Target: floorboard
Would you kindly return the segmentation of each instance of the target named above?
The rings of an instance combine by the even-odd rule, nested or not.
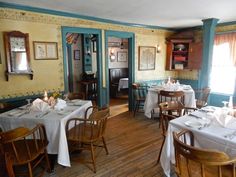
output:
[[[45,177],[86,177],[90,176],[99,177],[144,177],[150,177],[154,176],[159,177],[164,177],[163,171],[160,166],[156,164],[158,154],[162,140],[161,132],[158,126],[158,122],[155,120],[148,119],[143,116],[143,113],[138,113],[134,118],[132,113],[127,111],[111,118],[108,121],[106,136],[105,136],[109,152],[109,155],[106,155],[104,150],[97,149],[98,155],[96,160],[97,170],[96,174],[91,171],[88,167],[90,164],[87,166],[78,162],[74,159],[83,158],[90,158],[90,154],[84,151],[79,154],[73,154],[71,158],[72,166],[66,168],[59,165],[55,165],[54,172],[50,174],[46,174]]]

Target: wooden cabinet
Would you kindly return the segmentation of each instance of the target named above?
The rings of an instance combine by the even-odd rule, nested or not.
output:
[[[202,55],[202,43],[194,43],[192,39],[171,39],[167,41],[167,53],[166,66],[166,70],[176,70],[195,69],[200,69],[201,65]]]

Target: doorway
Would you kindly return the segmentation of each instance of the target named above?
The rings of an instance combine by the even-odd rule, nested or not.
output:
[[[111,110],[111,114],[114,115],[133,109],[133,99],[132,88],[131,86],[133,82],[134,76],[134,34],[126,32],[106,31],[105,36],[106,34],[106,52],[107,74],[107,83],[108,93],[107,102],[109,103]]]
[[[109,94],[110,98],[109,102],[111,113],[111,115],[116,115],[120,113],[128,111],[128,93],[129,88],[128,83],[129,79],[128,56],[128,39],[126,38],[108,37],[108,59],[109,81],[109,90],[110,90]]]
[[[67,33],[66,35],[67,47],[67,54],[68,76],[68,88],[69,92],[74,93],[83,93],[86,100],[92,100],[96,105],[97,99],[97,55],[96,51],[97,51],[96,43],[97,39],[97,35],[93,34],[83,33],[84,34],[78,33]]]
[[[79,91],[85,92],[85,99],[90,99],[96,101],[97,105],[101,106],[105,104],[104,99],[101,99],[102,92],[101,83],[101,73],[102,69],[101,54],[101,30],[82,28],[66,27],[62,27],[62,40],[63,50],[64,78],[64,82],[65,92],[81,92]],[[92,94],[91,90],[92,89],[97,92]],[[85,80],[86,82],[81,83]]]

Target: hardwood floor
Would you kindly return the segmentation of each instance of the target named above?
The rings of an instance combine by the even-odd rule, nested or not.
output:
[[[158,122],[155,120],[151,120],[144,117],[142,113],[138,113],[134,119],[132,112],[125,112],[109,119],[107,126],[106,136],[105,136],[109,152],[109,155],[106,155],[104,149],[97,149],[97,154],[99,154],[96,159],[97,171],[96,175],[87,167],[91,165],[89,163],[88,166],[77,162],[76,159],[81,158],[90,159],[90,154],[84,151],[79,154],[73,154],[71,159],[72,165],[71,167],[63,167],[56,164],[54,172],[50,174],[46,174],[45,177],[79,177],[77,176],[86,177],[90,176],[109,177],[124,177],[128,176],[133,177],[149,176],[164,177],[162,169],[156,162],[158,154],[162,140],[161,132],[158,126]]]

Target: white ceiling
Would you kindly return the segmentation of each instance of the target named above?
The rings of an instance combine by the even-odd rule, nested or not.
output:
[[[158,26],[172,28],[176,28],[191,27],[195,26],[202,25],[202,19],[213,18],[218,18],[220,23],[227,22],[236,21],[236,15],[235,11],[236,5],[236,0],[65,0],[0,0],[2,2],[12,3],[17,4],[28,6],[60,11],[66,12],[93,17],[128,23],[148,25]]]

